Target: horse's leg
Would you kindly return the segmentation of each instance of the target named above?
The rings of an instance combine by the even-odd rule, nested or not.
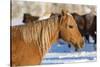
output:
[[[96,38],[94,38],[94,45],[93,43],[94,47],[94,50],[96,50]]]
[[[94,34],[94,44],[96,44],[96,34]]]
[[[72,45],[68,44],[68,47],[71,48],[71,46]]]
[[[93,46],[96,51],[96,36],[95,32],[91,32],[91,34],[90,34],[92,37],[94,41]]]
[[[94,48],[96,51],[96,35],[95,33],[93,38],[94,42]]]
[[[90,43],[89,38],[89,34],[85,34],[85,37],[88,42],[89,43]]]

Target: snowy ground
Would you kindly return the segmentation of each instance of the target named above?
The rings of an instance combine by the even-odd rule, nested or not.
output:
[[[42,64],[62,64],[67,63],[80,62],[92,61],[96,61],[96,52],[95,51],[93,52],[83,52],[77,53],[79,52],[71,53],[47,53],[42,62]]]
[[[95,44],[89,43],[86,42],[84,48],[79,51],[80,52],[75,52],[75,51],[74,47],[68,48],[68,44],[62,41],[60,41],[61,43],[58,42],[52,45],[51,49],[49,49],[49,53],[46,54],[42,62],[42,64],[62,64],[66,63],[81,62],[85,62],[96,61],[96,51],[94,45],[95,47]]]

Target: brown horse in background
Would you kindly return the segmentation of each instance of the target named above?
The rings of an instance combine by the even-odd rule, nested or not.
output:
[[[96,34],[97,36],[96,31],[97,33],[96,29],[97,31],[96,24],[97,26],[96,22],[97,24],[96,20],[98,20],[96,18],[98,17],[94,16],[93,22],[89,30],[89,35],[91,35],[94,41],[94,49],[96,50],[97,49],[96,44],[96,38],[97,37]]]
[[[41,64],[41,62],[43,58],[43,57],[54,42],[58,40],[60,38],[70,43],[76,48],[78,49],[83,47],[84,43],[84,41],[77,27],[77,25],[75,21],[72,16],[73,15],[71,15],[65,11],[62,10],[62,14],[58,16],[53,16],[47,19],[39,21],[36,21],[32,23],[24,24],[26,25],[12,26],[11,29],[11,55],[12,53],[11,58],[11,66],[12,66],[16,65],[14,66],[27,65],[34,65]]]
[[[89,43],[89,36],[90,34],[93,38],[95,42],[93,43],[96,43],[96,33],[95,35],[96,29],[96,16],[91,14],[80,15],[76,13],[72,13],[72,15],[76,21],[79,29],[83,37],[84,35],[87,41],[88,40]]]
[[[25,13],[23,17],[23,23],[27,23],[31,22],[36,21],[39,19],[39,16],[31,16],[31,14],[27,13]]]
[[[97,24],[96,19],[97,21],[96,16],[96,15],[87,14],[83,16],[85,19],[87,24],[86,25],[86,31],[88,32],[87,35],[86,39],[87,39],[89,43],[89,35],[91,35],[94,41],[94,44],[96,44],[96,31],[97,33],[96,26],[96,22]]]
[[[96,27],[97,23],[96,19],[97,21],[97,16],[94,16],[93,22],[89,30],[89,34],[93,37],[94,43],[95,45],[96,43],[96,39],[97,35],[96,37],[97,34],[96,33],[97,31],[96,30],[98,29],[96,28],[97,26]],[[96,45],[95,48],[96,50]]]

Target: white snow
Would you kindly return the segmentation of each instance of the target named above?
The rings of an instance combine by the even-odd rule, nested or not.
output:
[[[91,57],[96,56],[97,53],[95,51],[93,52],[86,52],[82,51],[84,52],[78,52],[66,53],[47,53],[44,58],[61,58],[70,57],[68,58],[75,57]]]
[[[24,25],[24,22],[23,24],[22,19],[18,18],[14,18],[16,19],[12,19],[11,26],[20,25]]]
[[[92,43],[94,43],[93,37],[89,35],[89,41]]]
[[[48,14],[44,16],[42,16],[38,19],[41,20],[50,18],[50,15],[52,14]]]
[[[93,52],[83,52],[77,53],[79,52],[71,53],[47,53],[46,56],[45,55],[43,62],[42,60],[42,64],[51,64],[49,63],[56,64],[60,63],[58,64],[63,63],[69,63],[82,62],[87,62],[96,61],[96,52],[95,51]],[[82,59],[76,59],[78,60],[74,59],[69,59],[65,60],[67,59],[64,60],[63,58],[75,58],[78,57],[76,58],[81,57],[93,57],[93,60],[90,60],[86,58]],[[54,59],[52,60],[49,58],[58,58],[59,59]],[[48,58],[50,59],[46,60],[46,58]]]
[[[55,64],[60,63],[58,64],[65,63],[63,64],[67,63],[71,63],[80,62],[90,62],[95,61],[97,60],[92,60],[84,59],[74,60],[76,59],[70,60],[65,60],[59,59],[61,60],[44,60],[43,59],[42,64],[46,64],[51,63]]]

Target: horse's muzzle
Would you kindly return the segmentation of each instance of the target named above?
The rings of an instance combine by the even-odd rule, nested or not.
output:
[[[80,42],[75,44],[75,48],[78,49],[80,49],[84,47],[84,40],[83,40]]]

